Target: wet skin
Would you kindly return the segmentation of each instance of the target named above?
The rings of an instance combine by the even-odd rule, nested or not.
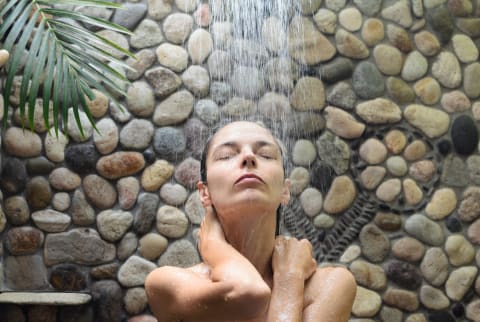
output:
[[[197,186],[206,212],[198,234],[199,250],[204,262],[191,268],[161,267],[150,273],[146,280],[145,285],[150,307],[159,322],[176,321],[262,321],[295,322],[305,321],[336,322],[348,321],[356,290],[355,280],[345,268],[318,268],[312,256],[312,245],[306,240],[297,240],[293,238],[275,237],[276,211],[279,205],[289,203],[289,181],[284,179],[280,148],[270,132],[257,124],[248,122],[236,122],[223,127],[212,139],[206,161],[207,171],[207,182],[199,182]]]

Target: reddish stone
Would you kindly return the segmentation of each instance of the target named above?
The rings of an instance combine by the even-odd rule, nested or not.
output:
[[[117,152],[110,155],[100,158],[96,166],[97,170],[101,176],[110,179],[115,179],[135,174],[144,168],[145,164],[144,158],[142,154],[138,152]]]

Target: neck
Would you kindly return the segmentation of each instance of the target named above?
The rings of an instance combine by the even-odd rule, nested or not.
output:
[[[238,251],[253,264],[262,277],[267,278],[271,277],[272,273],[271,263],[273,251],[275,243],[276,217],[276,213],[270,214],[256,214],[249,212],[249,216],[244,216],[245,212],[235,214],[229,214],[227,218],[239,218],[238,221],[227,222],[223,219],[222,224],[225,234],[226,240]]]

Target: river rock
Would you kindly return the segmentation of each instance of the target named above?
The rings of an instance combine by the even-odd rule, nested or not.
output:
[[[380,45],[375,46],[373,53],[374,58],[377,66],[380,71],[384,74],[389,75],[395,75],[399,74],[402,69],[403,61],[403,56],[401,52],[395,47],[388,45],[382,44],[378,44]]]
[[[480,18],[458,18],[457,21],[457,27],[462,31],[469,36],[473,38],[477,38],[480,34],[479,28],[480,26]]]
[[[446,51],[442,51],[438,56],[438,57],[432,66],[432,73],[435,78],[444,86],[448,88],[455,88],[459,86],[462,80],[462,73],[459,62],[456,57],[451,53]]]
[[[404,104],[413,102],[415,98],[415,92],[406,82],[399,78],[395,77],[388,77],[386,84],[387,91],[389,95],[396,103],[400,104]]]
[[[467,234],[469,241],[475,244],[480,244],[480,219],[478,219],[470,225],[467,231]]]
[[[350,158],[350,150],[347,144],[342,140],[327,130],[316,142],[317,150],[320,159],[333,168],[336,174],[339,175],[343,174],[348,169]]]
[[[387,284],[387,281],[384,269],[380,266],[369,263],[363,260],[357,260],[351,263],[349,268],[351,272],[355,278],[356,282],[370,289],[379,291],[384,290]]]
[[[423,192],[422,190],[417,184],[414,180],[408,178],[404,180],[403,179],[402,185],[406,203],[409,205],[416,205],[420,203],[423,199]]]
[[[375,292],[359,286],[357,286],[356,296],[353,304],[352,311],[353,314],[358,317],[373,317],[380,309],[382,301],[380,296]]]
[[[434,30],[439,38],[442,44],[445,44],[449,42],[453,34],[454,30],[454,23],[452,18],[447,8],[441,6],[432,9],[428,11],[427,16],[427,20]]]
[[[36,252],[42,245],[44,240],[44,235],[42,231],[33,227],[27,226],[18,227],[8,230],[5,241],[6,248],[11,254],[15,256],[32,254]]]
[[[409,28],[413,24],[413,20],[410,8],[410,2],[405,0],[401,0],[403,1],[398,1],[391,5],[392,6],[387,7],[382,10],[381,14],[383,18],[397,23],[405,28]]]
[[[125,306],[125,310],[130,314],[134,315],[140,313],[146,309],[148,303],[147,296],[144,287],[134,287],[136,288],[131,288],[126,291],[123,301]]]
[[[191,60],[193,64],[202,64],[210,54],[213,48],[213,40],[211,34],[207,31],[203,29],[197,29],[190,35],[187,46],[189,55]]]
[[[476,62],[465,67],[464,72],[464,77],[463,82],[465,94],[470,98],[476,98],[480,96],[480,63]]]
[[[450,186],[459,187],[463,187],[468,184],[468,180],[469,174],[468,176],[467,168],[465,163],[462,159],[455,155],[450,155],[445,158],[443,165],[443,169],[441,177],[442,182]]]
[[[370,53],[368,48],[362,40],[358,38],[353,34],[343,29],[338,29],[335,35],[335,39],[337,48],[340,54],[347,57],[357,59],[364,59],[368,57]]]
[[[325,110],[326,114],[326,127],[339,136],[343,138],[350,139],[356,138],[360,137],[363,133],[365,129],[365,125],[359,122],[349,113],[338,108],[332,106],[328,106]]]
[[[455,149],[457,153],[461,154],[465,154],[469,155],[475,151],[479,140],[479,133],[476,125],[474,120],[470,117],[466,115],[461,115],[454,120],[451,129],[452,141]]]
[[[437,223],[420,214],[414,214],[407,219],[405,223],[405,229],[409,234],[425,243],[430,245],[437,246],[443,244],[445,237],[441,226]]]
[[[369,62],[365,61],[358,64],[354,71],[352,78],[352,84],[355,91],[358,96],[364,99],[372,99],[376,97],[381,96],[384,92],[385,87],[383,78],[375,65]]]
[[[22,225],[26,223],[30,218],[30,210],[27,202],[24,197],[20,196],[13,196],[4,200],[4,205],[3,205],[5,213],[6,218],[10,224],[15,225]]]
[[[327,100],[331,105],[340,107],[351,111],[354,107],[356,102],[356,95],[351,85],[345,82],[340,82],[333,86],[333,87],[329,92],[327,96]]]
[[[175,207],[165,205],[159,208],[157,212],[156,219],[156,226],[158,231],[165,236],[172,238],[178,238],[183,236],[186,232],[188,228],[188,219],[182,211]]]
[[[72,169],[76,173],[81,174],[85,174],[90,173],[95,171],[95,165],[99,157],[98,153],[92,143],[86,143],[84,144],[74,145],[70,145],[66,148],[65,153],[65,162],[68,168]]]
[[[117,251],[117,255],[118,259],[124,261],[132,255],[137,250],[138,246],[138,239],[136,235],[132,232],[127,232],[120,241],[118,245]],[[118,265],[117,269],[117,271],[119,267]]]
[[[452,113],[466,111],[471,107],[471,103],[467,96],[461,91],[456,90],[448,93],[443,94],[441,101],[442,106],[447,112]]]
[[[24,256],[7,256],[4,262],[5,282],[5,286],[14,290],[21,290],[25,291],[32,290],[43,290],[48,288],[47,271],[41,255],[26,255]],[[35,274],[31,274],[31,270],[35,270]]]
[[[409,123],[418,128],[426,134],[430,138],[435,138],[440,136],[447,132],[448,130],[450,119],[447,113],[444,112],[437,109],[415,104],[413,104],[408,106],[404,111],[404,116]]]
[[[373,46],[380,42],[384,39],[385,35],[384,27],[383,23],[380,19],[374,18],[368,18],[364,23],[361,31],[361,35],[363,39],[368,46]]]
[[[440,310],[447,309],[450,305],[450,301],[446,295],[439,289],[432,287],[428,285],[423,285],[420,290],[420,301],[426,308],[436,310]]]
[[[92,204],[98,208],[103,209],[111,208],[116,201],[117,195],[115,188],[109,182],[97,175],[89,175],[84,178],[83,183],[83,189],[87,197]]]
[[[50,209],[46,209],[44,210],[40,210],[32,213],[31,217],[37,227],[47,232],[61,232],[65,231],[68,226],[70,225],[71,219],[67,214],[63,213]]]
[[[119,202],[120,207],[125,210],[125,209],[129,209],[133,207],[135,203],[140,189],[140,185],[138,180],[134,177],[124,177],[117,181],[117,186],[116,184],[118,194]]]
[[[145,259],[150,260],[154,260],[158,258],[166,249],[168,244],[168,240],[163,236],[159,234],[155,233],[150,233],[145,235],[139,240],[139,244],[138,251]]]
[[[419,270],[413,265],[408,263],[396,260],[392,260],[387,264],[386,269],[386,274],[389,279],[398,285],[404,288],[411,290],[415,290],[421,285],[422,281],[422,277]]]
[[[163,22],[163,29],[165,37],[167,40],[175,44],[183,44],[190,34],[193,26],[193,20],[192,16],[184,13],[174,13],[169,15]]]
[[[117,147],[119,139],[118,134],[118,129],[115,123],[112,119],[108,118],[104,118],[96,124],[98,131],[93,134],[93,140],[98,151],[102,154],[107,154],[113,151]]]
[[[41,155],[42,146],[42,142],[40,138],[36,133],[16,127],[9,127],[5,132],[3,139],[3,143],[6,151],[10,154],[14,156],[23,157],[35,157]]]
[[[155,131],[153,143],[153,147],[155,151],[159,157],[164,158],[168,160],[173,160],[180,159],[182,155],[186,148],[186,139],[184,133],[181,129],[172,127],[161,127]]]
[[[78,229],[73,229],[63,233],[48,234],[45,240],[45,263],[50,266],[56,264],[69,262],[81,265],[96,265],[111,261],[115,258],[115,246],[102,240],[97,232],[89,228],[82,228]]]
[[[450,235],[447,239],[445,245],[445,250],[448,256],[450,263],[455,266],[460,266],[470,264],[473,260],[475,256],[475,250],[468,240],[461,235]]]
[[[400,177],[404,175],[408,172],[407,164],[405,160],[400,156],[391,156],[393,157],[389,157],[386,161],[387,168],[390,174],[394,176]]]
[[[398,154],[402,152],[406,145],[407,141],[405,134],[402,131],[395,129],[390,131],[385,135],[384,141],[388,151],[394,154]]]
[[[383,261],[388,254],[390,250],[390,243],[388,237],[377,227],[372,224],[368,224],[361,229],[360,236],[360,241],[362,248],[362,252],[365,257],[372,262],[376,263]]]
[[[441,45],[439,41],[435,35],[428,31],[424,30],[419,32],[414,36],[414,38],[415,44],[419,51],[423,54],[427,56],[433,56],[437,54],[440,50],[441,49]]]
[[[456,269],[451,272],[445,284],[446,293],[448,297],[454,301],[458,301],[462,300],[465,295],[472,285],[478,272],[478,268],[474,266],[464,266]]]
[[[414,81],[422,77],[427,73],[428,67],[428,62],[426,58],[418,51],[411,51],[407,56],[404,63],[402,71],[402,78],[407,81]]]
[[[137,173],[143,169],[145,165],[145,161],[143,155],[138,152],[116,152],[112,154],[107,156],[101,157],[97,163],[97,170],[100,175],[106,178],[111,179],[116,179],[127,176]]]
[[[416,293],[409,291],[401,289],[391,288],[390,286],[383,295],[383,299],[386,304],[400,309],[405,311],[412,312],[418,310],[419,306],[419,301]]]
[[[370,138],[361,145],[359,151],[360,157],[368,163],[368,164],[373,165],[382,163],[386,158],[388,152],[384,144],[379,140],[374,138]]]
[[[158,262],[158,266],[174,266],[186,268],[199,263],[200,259],[197,251],[191,242],[185,239],[181,240],[175,241],[168,246],[167,250],[163,253]]]
[[[365,121],[370,124],[382,124],[395,123],[401,120],[401,111],[398,105],[391,101],[387,99],[381,98],[371,100],[362,102],[356,106],[356,111],[359,116]]]
[[[439,84],[434,78],[430,77],[426,77],[421,79],[415,83],[414,88],[415,92],[420,99],[424,104],[431,105],[436,103],[440,100],[441,94],[441,89]]]
[[[328,193],[325,198],[324,205],[324,210],[328,213],[333,214],[337,214],[342,212],[349,208],[352,203],[355,199],[356,195],[356,189],[354,184],[352,180],[347,176],[340,176],[335,178],[332,184]]]
[[[456,208],[457,202],[457,198],[454,190],[447,188],[442,188],[437,190],[436,190],[426,208],[426,213],[429,218],[436,220],[440,220],[449,215]]]
[[[69,168],[60,167],[52,171],[49,176],[49,181],[53,188],[62,191],[70,191],[74,190],[81,185],[81,179],[79,175],[68,169]]]
[[[349,7],[344,9],[340,11],[338,16],[340,25],[346,29],[347,30],[353,32],[357,31],[361,28],[362,22],[362,17],[361,13],[357,8],[353,7]]]
[[[292,93],[290,100],[293,108],[300,111],[319,111],[323,109],[325,105],[325,100],[324,87],[322,81],[316,78],[312,77],[303,77],[297,81],[297,83]]]
[[[321,62],[330,60],[334,56],[336,52],[335,48],[326,37],[321,34],[312,22],[305,17],[295,16],[291,21],[288,32],[288,49],[291,56],[299,62],[309,65],[315,65]]]
[[[173,94],[166,99],[161,102],[156,108],[153,117],[153,122],[157,125],[161,126],[172,125],[185,121],[191,113],[193,111],[194,99],[193,95],[187,90],[183,90]]]
[[[45,154],[48,159],[54,162],[60,162],[64,160],[65,154],[65,148],[68,143],[68,137],[59,130],[58,135],[51,133],[47,133],[45,137],[44,146],[45,150]]]
[[[186,88],[190,91],[197,97],[204,97],[209,93],[210,80],[208,72],[206,69],[200,66],[193,65],[188,67],[186,71],[182,74],[182,80]]]
[[[164,160],[157,160],[155,163],[145,169],[142,175],[141,182],[143,188],[147,191],[154,191],[158,189],[172,176],[174,172],[174,168],[171,164]]]
[[[135,54],[136,59],[129,57],[125,63],[133,69],[127,69],[126,74],[127,78],[132,81],[140,78],[144,73],[147,68],[151,67],[155,60],[155,55],[153,51],[149,49],[143,49]],[[153,22],[148,24],[155,24],[155,28],[159,28],[157,24]],[[133,47],[132,41],[131,43],[132,47]],[[127,98],[128,101],[128,95]]]
[[[387,37],[392,44],[403,52],[408,53],[412,51],[414,47],[413,48],[413,43],[408,32],[404,28],[400,27],[395,24],[388,24],[386,30]]]
[[[146,276],[157,267],[155,264],[138,256],[133,255],[121,266],[118,272],[118,280],[122,286],[127,287],[143,286]]]
[[[423,256],[425,252],[425,247],[421,242],[416,239],[409,237],[404,237],[398,240],[393,243],[392,250],[393,255],[398,258],[410,262],[416,262],[420,260]]]
[[[138,81],[133,83],[129,88],[127,94],[127,106],[130,112],[135,115],[141,117],[147,117],[153,115],[155,101],[154,100],[154,94],[151,88],[147,83],[142,81]]]
[[[435,286],[440,286],[444,283],[448,276],[448,271],[449,265],[447,257],[440,247],[434,247],[427,250],[423,259],[420,266],[422,273],[423,277],[430,283]]]
[[[453,48],[458,58],[462,63],[466,63],[473,62],[477,60],[479,56],[479,51],[470,37],[462,34],[457,34],[452,37],[452,42]]]
[[[81,190],[76,190],[73,195],[71,208],[70,210],[72,221],[75,225],[84,226],[92,225],[95,221],[95,212],[91,205],[87,201],[84,194]]]
[[[339,261],[342,263],[347,263],[351,262],[356,259],[361,255],[361,248],[357,245],[350,245],[344,252],[340,258]]]
[[[463,194],[463,199],[460,204],[458,211],[459,217],[462,221],[469,222],[473,221],[480,216],[480,187],[473,186],[466,189]]]
[[[337,17],[335,13],[328,9],[322,8],[317,11],[313,17],[314,20],[316,25],[321,32],[327,34],[333,34],[335,31],[337,24]]]
[[[374,221],[377,226],[383,230],[392,231],[394,231],[400,229],[402,225],[402,218],[397,214],[386,212],[385,212],[379,211],[381,212],[377,212],[374,218]]]
[[[159,96],[163,97],[170,94],[174,92],[179,88],[182,83],[181,78],[173,72],[166,68],[162,67],[156,67],[146,71],[145,74],[146,79],[153,88],[155,94]]]

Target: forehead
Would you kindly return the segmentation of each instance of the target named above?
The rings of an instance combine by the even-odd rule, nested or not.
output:
[[[273,136],[269,130],[255,123],[251,122],[236,122],[229,124],[222,128],[216,133],[212,139],[211,143],[212,149],[216,146],[221,145],[226,142],[245,143],[251,143],[261,141],[269,142],[275,145],[277,144]]]

